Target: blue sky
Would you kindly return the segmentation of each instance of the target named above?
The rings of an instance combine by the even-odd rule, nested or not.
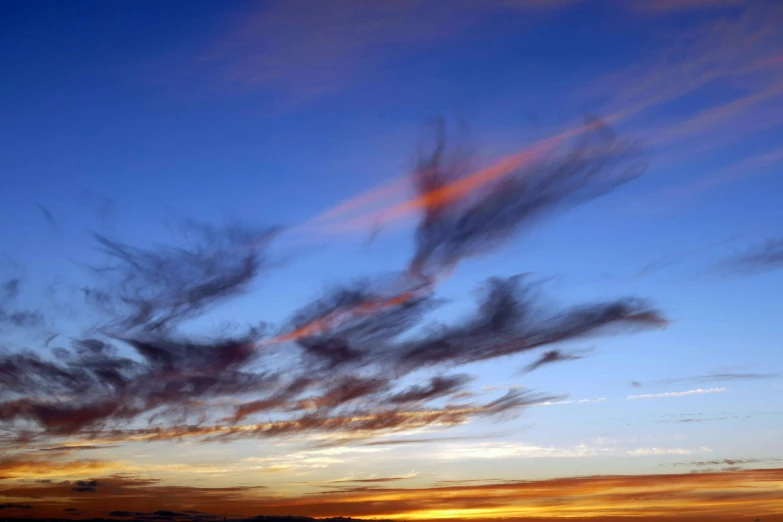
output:
[[[400,179],[411,170],[413,153],[433,115],[464,116],[479,163],[485,165],[573,125],[585,111],[608,118],[620,136],[638,140],[649,166],[644,176],[606,196],[525,227],[501,248],[463,263],[437,293],[451,301],[436,317],[448,323],[470,312],[474,287],[487,278],[528,272],[543,280],[553,304],[593,302],[630,295],[651,299],[672,323],[664,330],[575,341],[569,348],[594,350],[585,358],[518,374],[533,359],[523,355],[472,364],[473,390],[520,385],[570,397],[571,403],[534,407],[508,422],[468,424],[444,431],[443,436],[488,438],[443,443],[451,458],[433,457],[432,446],[395,447],[357,461],[332,462],[308,471],[319,480],[355,473],[421,474],[417,480],[449,476],[520,479],[589,474],[680,472],[673,462],[780,457],[783,385],[780,322],[783,273],[772,264],[750,274],[726,274],[721,263],[781,236],[783,43],[772,22],[782,14],[775,2],[691,2],[687,8],[664,1],[484,1],[371,3],[361,9],[348,0],[327,4],[296,2],[5,2],[0,8],[0,176],[0,252],[6,256],[2,271],[25,276],[28,303],[39,302],[50,282],[76,286],[85,276],[80,264],[97,260],[89,231],[99,231],[140,247],[172,240],[169,224],[185,217],[210,222],[236,220],[256,225],[298,226],[341,203]],[[385,225],[371,243],[372,226],[349,233],[289,233],[282,236],[271,256],[280,262],[251,293],[199,320],[195,327],[209,329],[222,320],[281,322],[331,284],[403,268],[412,251],[413,217]],[[207,458],[214,449],[179,445],[183,458],[170,457],[169,442],[118,448],[113,461],[169,459],[171,470],[146,468],[182,481],[175,464]],[[257,457],[248,440],[214,448],[219,460]],[[75,328],[93,316],[69,309],[56,312],[63,329]],[[282,441],[269,451],[283,459],[295,454]],[[204,480],[223,485],[233,480],[217,473]],[[628,398],[635,395],[690,392],[681,396]],[[412,193],[405,188],[393,195],[400,201]],[[10,332],[11,343],[20,343],[20,332]],[[252,482],[249,470],[238,482]]]

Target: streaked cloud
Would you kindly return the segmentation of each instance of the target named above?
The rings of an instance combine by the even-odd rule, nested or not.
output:
[[[592,404],[604,402],[608,400],[607,398],[603,397],[602,398],[590,399],[569,400],[551,401],[546,401],[530,406],[533,407],[554,406],[558,405],[579,404]]]
[[[89,476],[111,472],[119,472],[127,470],[127,466],[120,462],[114,462],[95,459],[67,459],[62,455],[54,455],[41,453],[19,452],[0,454],[0,480],[12,478],[21,479],[35,477],[80,477]]]
[[[327,517],[336,516],[387,518],[410,520],[449,518],[480,518],[513,517],[517,519],[578,516],[583,518],[642,516],[648,517],[699,516],[720,520],[735,520],[751,514],[762,517],[780,512],[783,507],[779,484],[783,478],[782,469],[757,469],[705,473],[595,476],[526,481],[492,480],[464,483],[443,483],[437,487],[400,488],[365,486],[297,496],[265,496],[262,490],[238,487],[230,488],[177,487],[161,484],[154,480],[131,476],[97,477],[94,492],[86,494],[72,491],[71,485],[37,483],[0,486],[0,495],[10,499],[25,499],[23,503],[33,506],[38,516],[61,516],[63,503],[84,513],[82,517],[104,516],[109,512],[124,509],[141,512],[195,510],[207,513],[230,513],[253,517],[257,514]]]
[[[702,389],[697,389],[675,392],[667,392],[646,394],[634,395],[629,395],[627,399],[638,399],[661,398],[681,397],[685,396],[709,394],[725,392],[727,388],[714,388]]]
[[[484,443],[449,445],[441,452],[437,454],[437,458],[448,459],[465,459],[548,458],[572,458],[626,456],[637,457],[671,455],[687,455],[713,451],[708,447],[700,447],[695,449],[683,448],[650,447],[626,448],[613,444],[608,439],[599,441],[592,445],[583,444],[572,446],[542,446],[511,442],[507,443]]]
[[[776,378],[781,374],[777,373],[763,373],[741,372],[718,372],[716,371],[698,375],[650,381],[643,383],[636,381],[632,381],[632,386],[638,388],[645,386],[657,386],[674,384],[679,383],[704,383],[730,381],[745,381],[766,380]]]
[[[18,435],[53,439],[82,438],[85,444],[187,439],[199,441],[329,435],[333,444],[432,427],[448,427],[512,414],[536,404],[561,400],[562,396],[516,388],[488,401],[446,402],[461,393],[472,377],[468,374],[443,374],[447,369],[548,348],[546,362],[574,357],[550,349],[557,344],[595,336],[658,329],[668,324],[662,313],[644,299],[629,297],[565,307],[546,305],[538,283],[523,275],[490,278],[478,288],[475,310],[447,325],[421,329],[439,303],[436,297],[438,279],[467,259],[490,252],[510,240],[518,229],[535,224],[540,217],[593,200],[642,173],[635,149],[615,134],[604,121],[589,117],[583,125],[531,146],[510,160],[465,175],[449,158],[461,152],[447,147],[439,124],[433,149],[423,152],[413,182],[417,195],[399,208],[417,220],[413,253],[401,271],[331,287],[297,311],[277,329],[256,324],[209,339],[183,333],[182,324],[243,293],[272,266],[268,253],[281,228],[216,227],[190,222],[184,223],[184,245],[140,248],[97,234],[94,239],[108,260],[106,266],[95,268],[96,280],[82,288],[86,304],[100,316],[100,322],[47,357],[36,352],[0,353],[0,382],[11,394],[0,406],[0,416]],[[411,383],[408,377],[423,371],[435,373],[423,383]],[[257,422],[259,415],[277,420]]]
[[[573,3],[573,0],[489,0],[481,2],[458,0],[444,4],[419,0],[404,0],[393,2],[364,2],[357,0],[336,0],[327,4],[314,0],[275,0],[259,4],[253,4],[235,17],[231,28],[198,57],[192,68],[200,72],[207,70],[224,82],[246,88],[251,87],[277,90],[290,100],[297,102],[335,90],[362,79],[380,63],[385,63],[390,57],[410,54],[420,47],[439,43],[470,31],[476,25],[497,13],[504,13],[524,21],[526,15]]]
[[[640,448],[626,451],[626,454],[633,456],[643,456],[666,455],[688,455],[700,452],[711,452],[712,450],[706,447],[701,447],[698,451],[689,449],[679,448],[668,448],[650,447],[648,448]]]
[[[736,273],[757,273],[776,270],[783,268],[783,237],[770,239],[762,245],[751,248],[745,252],[734,256],[726,260],[722,263],[721,268],[729,270]]]
[[[730,466],[734,466],[752,464],[765,464],[781,462],[783,459],[777,458],[755,458],[733,459],[725,458],[706,461],[702,461],[680,462],[671,464],[671,466],[678,467],[697,467]]]

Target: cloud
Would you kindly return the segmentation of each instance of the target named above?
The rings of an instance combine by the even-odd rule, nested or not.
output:
[[[374,436],[412,430],[430,426],[448,427],[463,424],[472,419],[508,415],[553,397],[528,391],[512,390],[499,398],[482,405],[447,406],[441,409],[413,410],[391,409],[369,411],[351,410],[351,415],[335,415],[328,411],[324,413],[308,413],[294,419],[242,425],[176,425],[165,428],[119,429],[90,432],[86,434],[90,439],[110,443],[169,440],[193,438],[204,440],[226,440],[248,438],[284,437],[311,433],[334,434],[338,437],[332,440],[331,444],[341,444]]]
[[[558,362],[581,359],[583,356],[581,355],[565,353],[559,350],[552,350],[544,353],[535,361],[524,368],[522,372],[528,373],[537,369],[542,366]]]
[[[678,392],[668,392],[648,394],[631,395],[626,398],[630,399],[666,398],[677,397],[706,394],[718,393],[726,391],[726,388],[712,388],[704,389],[698,388],[700,389],[689,390]]]
[[[658,328],[667,324],[661,313],[645,300],[628,297],[567,307],[544,306],[540,285],[525,277],[491,278],[479,288],[475,310],[450,324],[431,324],[428,316],[441,302],[436,295],[438,278],[465,259],[491,251],[513,237],[515,230],[538,223],[537,218],[594,199],[641,173],[636,151],[599,119],[589,119],[584,125],[528,148],[515,159],[463,176],[453,159],[465,155],[460,146],[447,148],[439,126],[433,150],[425,154],[413,179],[418,194],[401,209],[418,218],[413,255],[402,271],[334,286],[295,312],[277,329],[260,322],[213,336],[186,334],[186,321],[206,316],[213,308],[249,291],[259,275],[272,268],[268,249],[281,228],[217,227],[185,222],[182,243],[141,249],[97,234],[94,238],[105,261],[91,268],[92,283],[83,286],[83,297],[100,319],[81,336],[69,335],[70,348],[55,347],[49,357],[36,350],[0,352],[0,418],[18,437],[47,442],[65,438],[76,447],[149,440],[222,440],[310,435],[324,437],[319,443],[332,444],[436,426],[449,427],[483,419],[513,415],[533,405],[560,400],[562,395],[516,389],[482,403],[462,393],[471,375],[450,373],[454,367],[548,348],[538,365],[574,357],[553,348],[560,343],[620,332]],[[13,296],[19,285],[9,284],[5,293]],[[415,384],[427,372],[425,384]],[[257,422],[261,415],[275,420]]]
[[[71,488],[71,491],[82,493],[87,492],[95,492],[98,485],[97,481],[93,480],[87,481],[80,480],[75,482],[76,486]]]
[[[703,178],[678,186],[667,188],[653,196],[660,199],[673,199],[696,195],[728,183],[739,181],[759,174],[770,169],[774,165],[783,162],[783,150],[779,149],[751,156],[743,159]],[[775,241],[771,240],[768,245],[774,253]],[[742,257],[734,260],[734,264],[742,265]],[[749,253],[750,259],[747,260],[749,265],[753,264],[752,260],[753,253]],[[756,253],[761,256],[757,259],[763,260],[763,250]],[[783,94],[783,83],[779,90]],[[668,131],[662,133],[668,135]]]
[[[4,503],[0,505],[0,509],[5,510],[5,509],[14,510],[29,510],[34,508],[30,505],[26,504]]]
[[[703,10],[724,9],[742,6],[748,3],[744,0],[633,0],[626,3],[641,11],[660,13],[683,12],[698,10]]]
[[[37,448],[37,451],[52,452],[64,453],[68,453],[76,451],[89,451],[94,450],[107,449],[115,447],[111,445],[69,445],[65,444],[65,445]]]
[[[487,479],[480,483],[449,483],[431,487],[378,487],[368,486],[295,496],[258,496],[249,488],[215,488],[170,486],[135,477],[98,477],[98,481],[108,485],[88,495],[69,491],[69,486],[56,484],[0,485],[0,494],[8,498],[39,497],[29,503],[41,518],[60,516],[64,502],[80,511],[97,515],[116,512],[118,516],[140,513],[152,514],[158,511],[193,515],[195,510],[204,513],[230,513],[245,517],[262,513],[273,517],[282,515],[324,517],[344,516],[372,518],[439,519],[447,512],[454,516],[478,518],[515,517],[556,517],[579,516],[586,519],[625,516],[670,517],[702,516],[722,520],[741,518],[749,512],[762,516],[779,512],[782,506],[778,485],[783,478],[782,469],[758,469],[721,472],[625,476],[621,475],[578,477],[520,481]]]
[[[369,446],[392,446],[414,444],[441,444],[444,442],[456,441],[473,440],[479,438],[488,438],[483,436],[478,436],[476,437],[445,437],[423,438],[411,438],[387,440],[374,440],[369,442],[365,442],[364,445]]]
[[[394,56],[412,54],[417,48],[449,40],[498,13],[518,16],[521,22],[533,10],[542,10],[572,2],[565,0],[542,2],[538,0],[488,0],[484,2],[457,0],[446,5],[418,0],[404,0],[392,3],[338,0],[327,5],[311,0],[275,0],[238,12],[232,27],[199,56],[193,68],[201,74],[206,73],[226,84],[246,88],[259,88],[281,92],[292,101],[297,102],[327,93],[362,80],[379,64]]]
[[[706,374],[684,377],[658,380],[649,382],[644,384],[637,381],[632,381],[632,386],[637,387],[656,385],[667,385],[679,383],[703,383],[729,381],[758,380],[763,380],[775,378],[780,375],[776,373],[750,373],[728,372],[711,372]]]
[[[679,448],[668,448],[651,447],[647,448],[640,448],[626,451],[626,454],[633,456],[642,456],[665,455],[688,455],[696,452],[694,450]],[[708,448],[702,448],[701,451],[712,451]]]
[[[605,402],[608,398],[598,398],[596,399],[587,399],[571,400],[549,401],[542,402],[535,405],[535,407],[548,406],[560,405],[575,404],[591,404]]]
[[[736,272],[743,272],[748,273],[770,271],[783,268],[783,238],[775,238],[769,240],[763,245],[751,249],[724,262],[722,266]]]
[[[445,123],[440,122],[436,130],[435,143],[431,150],[421,155],[413,179],[418,194],[412,199],[357,220],[386,221],[420,211],[423,215],[416,232],[416,251],[409,268],[412,273],[432,276],[451,269],[464,259],[491,251],[518,230],[553,211],[571,207],[599,196],[640,175],[646,167],[632,143],[618,139],[605,122],[589,116],[583,125],[534,143],[490,166],[471,172],[465,172],[464,150],[447,146]]]
[[[447,446],[438,456],[444,459],[462,459],[466,458],[481,459],[538,458],[574,458],[624,456],[638,457],[660,455],[686,455],[713,451],[704,447],[698,449],[647,447],[627,449],[607,444],[608,440],[598,440],[594,446],[583,444],[565,447],[532,445],[520,443],[483,443]]]
[[[0,495],[7,498],[34,498],[29,504],[36,510],[36,517],[56,519],[62,518],[64,503],[69,512],[78,512],[81,518],[97,518],[102,515],[117,516],[132,516],[152,520],[175,517],[180,513],[192,520],[210,518],[210,507],[219,507],[223,513],[236,513],[231,508],[232,503],[249,501],[252,507],[254,497],[248,494],[258,490],[253,487],[220,487],[206,488],[163,485],[157,479],[118,474],[72,482],[64,481],[48,483],[0,483]]]
[[[773,458],[767,458],[763,459],[755,458],[750,458],[748,459],[721,459],[705,461],[683,462],[670,464],[673,466],[678,467],[694,467],[717,466],[733,466],[749,464],[760,464],[778,462],[783,461],[783,459]]]
[[[639,53],[628,67],[616,69],[592,82],[593,86],[583,89],[583,95],[590,99],[600,96],[608,99],[608,113],[619,113],[634,126],[643,142],[658,148],[659,166],[667,167],[740,144],[762,131],[768,131],[783,124],[783,112],[778,109],[783,93],[783,75],[776,65],[783,52],[783,40],[773,21],[783,15],[779,2],[762,0],[757,2],[731,1],[639,1],[623,2],[630,7],[660,14],[701,10],[700,16],[684,16],[673,26],[669,24],[652,51]],[[771,150],[744,159],[694,182],[688,181],[663,190],[650,199],[649,207],[661,208],[661,199],[698,194],[715,186],[743,179],[780,160],[780,150]],[[653,108],[660,109],[657,115],[673,114],[668,121],[643,119]]]
[[[440,454],[441,459],[502,459],[518,457],[523,458],[573,458],[595,456],[602,452],[607,453],[611,450],[598,449],[583,445],[568,447],[540,446],[515,443],[481,443],[477,444],[449,447]]]
[[[454,393],[463,387],[471,378],[469,375],[456,375],[444,377],[433,377],[426,386],[412,386],[390,397],[388,402],[399,404],[426,401]]]
[[[124,465],[118,462],[105,461],[93,459],[82,459],[66,460],[60,455],[53,455],[30,452],[17,452],[0,454],[0,479],[40,477],[68,477],[90,475],[105,472],[112,470],[119,471],[126,469]]]
[[[263,270],[267,268],[263,255],[268,244],[276,235],[277,229],[255,230],[238,226],[220,228],[193,222],[186,222],[184,232],[195,240],[186,248],[139,249],[96,234],[94,239],[112,263],[100,268],[99,273],[105,275],[101,291],[85,288],[85,296],[105,308],[111,307],[118,321],[111,325],[123,333],[143,327],[147,331],[164,330],[187,319],[203,314],[205,310],[227,299],[245,293],[249,284]],[[152,355],[165,357],[164,352]]]
[[[347,478],[328,481],[335,483],[375,483],[394,482],[404,480],[408,480],[416,477],[420,474],[417,472],[411,472],[404,475],[385,477],[356,478]]]
[[[22,284],[21,278],[13,277],[6,280],[0,284],[0,332],[6,329],[3,327],[23,328],[28,329],[42,327],[45,321],[44,315],[39,311],[26,309],[19,306],[17,300]]]

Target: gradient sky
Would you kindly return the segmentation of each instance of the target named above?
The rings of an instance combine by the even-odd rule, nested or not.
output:
[[[571,341],[568,350],[590,350],[586,357],[520,372],[536,358],[526,353],[474,363],[456,370],[476,376],[468,388],[483,403],[521,386],[563,397],[496,419],[472,418],[455,426],[429,425],[325,447],[323,434],[210,442],[196,436],[173,440],[135,441],[79,434],[20,443],[16,436],[29,425],[2,420],[7,436],[0,454],[0,502],[32,506],[30,515],[101,516],[112,510],[192,509],[220,514],[290,514],[409,518],[656,515],[766,516],[783,513],[783,358],[781,328],[783,277],[783,142],[783,4],[770,1],[666,0],[483,0],[364,2],[353,0],[63,2],[0,1],[0,276],[23,281],[19,307],[47,309],[47,328],[31,331],[0,323],[4,349],[49,354],[44,342],[52,331],[72,333],[92,324],[94,313],[73,306],[71,298],[98,257],[90,233],[98,232],[140,247],[171,242],[172,224],[187,217],[210,223],[230,221],[287,227],[269,253],[274,266],[249,293],[188,324],[189,332],[209,332],[225,322],[280,324],[332,284],[405,268],[418,213],[389,211],[414,194],[405,180],[433,115],[465,120],[478,169],[576,125],[584,112],[605,118],[620,136],[637,140],[649,165],[643,176],[598,199],[524,226],[503,246],[466,260],[436,290],[447,302],[433,317],[452,323],[471,311],[475,287],[489,277],[527,273],[546,282],[546,300],[552,304],[590,303],[630,295],[648,298],[669,321],[667,328]],[[318,216],[381,188],[381,195],[349,214],[318,220]],[[72,481],[99,481],[78,489]]]

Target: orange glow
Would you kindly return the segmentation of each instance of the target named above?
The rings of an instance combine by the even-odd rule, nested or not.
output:
[[[14,478],[18,479],[52,477],[87,476],[98,473],[116,472],[128,469],[119,462],[110,462],[92,459],[60,460],[58,457],[68,453],[67,448],[59,455],[50,455],[45,457],[38,454],[14,454],[0,458],[0,481],[4,478]]]
[[[245,516],[262,514],[325,517],[342,516],[407,520],[466,519],[478,520],[500,518],[511,520],[534,520],[577,517],[584,520],[606,520],[631,517],[648,519],[691,520],[751,520],[759,516],[766,522],[780,520],[783,504],[780,485],[783,481],[783,469],[758,469],[729,472],[624,476],[596,476],[525,481],[494,481],[436,487],[382,488],[353,488],[348,486],[343,490],[315,491],[297,496],[269,496],[251,487],[213,488],[166,485],[151,479],[118,476],[98,479],[99,485],[88,495],[74,493],[69,486],[55,483],[43,484],[6,484],[0,487],[0,495],[10,499],[23,498],[36,509],[36,516],[62,516],[63,505],[76,507],[83,515],[104,516],[110,511],[125,509],[140,511],[195,509],[207,513],[233,513]]]
[[[368,302],[360,304],[355,306],[343,307],[290,332],[264,341],[261,345],[271,345],[306,337],[317,335],[328,331],[337,325],[340,321],[350,319],[368,316],[388,308],[400,305],[410,300],[418,295],[418,293],[409,291],[388,299]]]

